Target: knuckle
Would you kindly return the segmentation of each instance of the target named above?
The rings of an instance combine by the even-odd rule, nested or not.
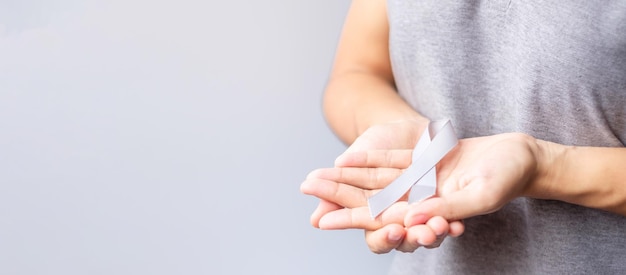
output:
[[[344,169],[342,168],[338,168],[337,173],[337,179],[340,181],[345,181],[345,176]]]
[[[372,161],[370,156],[369,153],[365,153],[365,165],[368,167],[372,166],[371,160]]]
[[[379,180],[380,175],[376,169],[369,168],[368,171],[369,181],[368,179],[368,184],[367,188],[370,189],[375,189]]]
[[[393,155],[393,151],[386,151],[385,153],[384,160],[385,158],[384,162],[387,167],[392,167],[393,159],[394,159]]]

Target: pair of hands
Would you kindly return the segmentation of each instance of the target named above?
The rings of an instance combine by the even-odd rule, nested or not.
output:
[[[409,253],[420,247],[433,248],[438,247],[446,236],[458,237],[465,231],[462,219],[496,211],[515,197],[527,195],[534,179],[538,175],[539,151],[534,138],[521,134],[505,134],[460,140],[458,145],[437,164],[437,195],[421,202],[409,205],[406,196],[391,206],[375,219],[371,219],[367,205],[367,198],[393,181],[411,164],[411,153],[425,123],[413,120],[406,120],[371,126],[335,161],[335,167],[318,169],[311,172],[301,186],[302,193],[320,198],[320,203],[310,218],[312,225],[322,229],[341,229],[356,228],[365,230],[365,238],[370,250],[376,253],[386,253],[394,249]]]

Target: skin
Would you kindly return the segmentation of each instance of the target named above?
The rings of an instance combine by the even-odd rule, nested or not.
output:
[[[415,129],[419,122],[413,121],[387,123],[371,127],[354,142],[346,152],[336,160],[336,166],[342,168],[319,169],[311,172],[301,187],[303,193],[316,196],[322,199],[318,208],[311,217],[311,222],[314,226],[324,229],[364,228],[368,247],[375,253],[385,253],[395,248],[401,251],[412,251],[421,246],[432,248],[437,247],[447,235],[457,236],[463,233],[463,224],[457,221],[449,224],[445,219],[438,217],[431,219],[424,225],[420,225],[410,229],[417,234],[406,234],[406,230],[403,224],[404,215],[408,209],[405,200],[379,217],[376,223],[365,226],[361,226],[357,224],[345,224],[345,219],[349,220],[350,213],[343,210],[360,209],[364,219],[360,222],[370,222],[366,200],[374,191],[384,187],[396,178],[410,163],[410,157],[411,149],[406,150],[392,150],[396,148],[411,148],[420,132]],[[367,163],[365,152],[374,149],[386,149],[377,152],[398,152],[400,155],[385,163],[378,161]],[[369,170],[372,174],[362,174]],[[401,133],[406,133],[399,135],[388,133]],[[363,176],[370,177],[365,181]],[[390,211],[397,208],[398,212]]]
[[[524,134],[510,133],[460,140],[459,145],[441,160],[437,168],[438,187],[436,196],[410,206],[404,197],[373,221],[369,216],[366,198],[396,178],[411,162],[411,150],[428,121],[399,97],[395,89],[388,53],[388,25],[384,0],[354,0],[346,20],[329,83],[325,92],[324,111],[330,126],[343,141],[352,145],[334,162],[336,167],[314,170],[301,185],[301,192],[320,198],[320,204],[311,217],[311,224],[322,229],[336,229],[357,228],[365,230],[365,240],[374,253],[385,253],[395,249],[409,253],[420,247],[437,248],[446,236],[460,236],[464,231],[462,219],[496,211],[514,198],[521,197],[557,200],[603,210],[626,217],[626,148],[611,148],[567,146],[537,139]]]

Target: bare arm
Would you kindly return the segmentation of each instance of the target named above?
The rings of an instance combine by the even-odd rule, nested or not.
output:
[[[388,39],[388,25],[385,0],[354,0],[347,16],[342,35],[337,51],[333,68],[324,98],[324,112],[329,125],[344,142],[350,144],[361,134],[372,125],[398,120],[409,119],[426,120],[410,107],[396,92],[389,58]]]
[[[399,120],[408,119],[420,121],[423,128],[427,120],[415,111],[396,93],[389,57],[388,41],[389,31],[385,0],[354,0],[347,16],[342,35],[337,51],[336,58],[324,99],[324,112],[328,122],[336,134],[345,142],[350,144],[367,129],[373,125]],[[527,193],[522,195],[538,198],[558,200],[626,215],[626,148],[576,147],[566,146],[538,140],[538,144],[543,148],[541,155],[537,155],[539,172],[537,177],[529,183]]]
[[[377,149],[412,148],[419,133],[427,125],[427,120],[414,111],[398,94],[395,88],[390,62],[388,45],[389,33],[385,0],[353,0],[345,22],[340,42],[337,49],[333,69],[325,92],[324,103],[324,113],[329,125],[340,139],[351,146],[348,150],[360,151]],[[395,248],[404,251],[412,251],[421,245],[433,247],[437,246],[448,232],[452,236],[459,236],[463,232],[462,222],[449,223],[441,218],[430,221],[428,225],[416,226],[412,230],[420,233],[405,238],[406,232],[401,222],[389,224],[375,231],[365,230],[366,242],[372,251],[379,253],[388,252]],[[310,218],[313,226],[319,226],[320,218],[327,213],[341,209],[346,205],[322,199],[317,209]],[[314,190],[328,191],[320,184],[303,184],[303,192],[309,194]],[[360,202],[352,206],[363,206],[365,202]],[[422,240],[419,245],[416,239]]]
[[[353,0],[336,54],[336,58],[324,98],[324,113],[330,126],[340,139],[363,152],[344,159],[331,171],[364,167],[359,175],[349,179],[313,173],[302,185],[303,193],[320,197],[321,202],[311,219],[315,227],[320,226],[320,219],[325,218],[324,228],[366,228],[366,240],[371,250],[380,254],[395,248],[401,251],[414,251],[418,246],[436,247],[447,234],[458,237],[463,231],[463,225],[458,220],[495,211],[510,199],[519,196],[558,200],[626,215],[626,148],[570,147],[531,138],[511,138],[511,133],[462,141],[464,146],[448,157],[450,163],[461,163],[455,159],[463,159],[463,165],[442,165],[438,175],[448,167],[448,174],[470,172],[473,179],[480,179],[474,183],[441,180],[441,195],[418,204],[407,205],[400,216],[405,218],[383,225],[369,217],[363,193],[371,188],[360,186],[372,178],[371,167],[384,167],[389,160],[387,156],[381,158],[378,166],[372,161],[379,150],[410,148],[407,144],[426,126],[428,120],[414,110],[398,95],[394,83],[389,56],[388,42],[389,34],[385,0]],[[497,182],[474,176],[485,170],[490,178],[497,176]],[[382,188],[389,182],[379,182],[376,188]],[[331,175],[347,175],[350,173],[331,173]],[[511,154],[512,149],[524,154]],[[438,215],[446,219],[436,219]]]
[[[537,179],[529,187],[528,196],[540,198],[559,200],[592,208],[605,210],[626,216],[626,148],[576,147],[563,145],[542,141],[537,142],[543,149],[543,161],[539,158],[539,170]]]

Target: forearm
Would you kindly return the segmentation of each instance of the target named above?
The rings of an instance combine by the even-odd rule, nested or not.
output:
[[[423,121],[425,126],[427,121],[407,104],[397,93],[392,83],[372,73],[366,72],[354,71],[340,74],[330,79],[324,98],[324,113],[330,126],[340,139],[349,144],[368,128],[373,125],[393,121],[407,119]]]
[[[354,0],[347,15],[342,34],[337,50],[331,76],[324,96],[324,113],[329,124],[336,134],[346,143],[350,144],[362,133],[372,125],[396,120],[411,119],[424,120],[396,93],[389,55],[389,30],[385,0]]]
[[[535,188],[531,196],[539,198],[559,200],[592,208],[600,209],[626,216],[626,148],[579,147],[573,146],[566,146],[543,141],[537,141],[541,148],[544,161],[539,163],[540,174],[534,184]]]

